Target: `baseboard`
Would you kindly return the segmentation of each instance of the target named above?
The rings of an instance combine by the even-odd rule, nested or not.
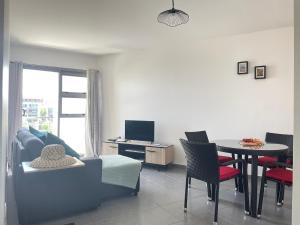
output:
[[[169,167],[179,168],[182,169],[186,169],[186,165],[179,164],[173,163],[174,164],[170,164]]]

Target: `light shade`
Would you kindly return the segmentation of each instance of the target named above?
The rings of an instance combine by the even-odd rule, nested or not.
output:
[[[189,15],[181,10],[175,9],[174,4],[174,0],[172,0],[172,8],[168,10],[164,11],[159,14],[157,19],[159,23],[162,23],[167,25],[173,27],[183,24],[187,23],[189,20]]]
[[[189,20],[189,15],[186,13],[180,10],[173,8],[172,9],[164,11],[159,14],[157,19],[159,23],[162,23],[167,25],[173,27],[183,24],[187,23]]]

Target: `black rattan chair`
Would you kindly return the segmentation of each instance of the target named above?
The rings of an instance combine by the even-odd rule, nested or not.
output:
[[[261,157],[258,158],[258,165],[264,167],[265,165],[269,168],[272,168],[277,167],[277,162],[284,162],[290,165],[294,164],[293,163],[293,135],[267,132],[265,138],[265,142],[269,143],[273,143],[287,145],[289,148],[287,155],[283,156],[280,160],[278,157],[265,156]],[[279,187],[281,186],[278,184],[277,185],[276,199],[277,205],[281,205],[283,204],[284,196],[284,186]],[[264,184],[265,186],[267,183],[267,179],[265,179]],[[248,161],[251,162],[251,160]]]
[[[282,144],[286,145],[289,147],[288,154],[286,157],[287,161],[288,164],[292,164],[293,150],[293,135],[286,134],[282,134],[274,133],[267,132],[266,135],[265,140],[267,143],[271,143]],[[278,158],[276,157],[264,156],[258,158],[258,165],[263,166],[267,163],[268,164],[270,168],[275,166],[276,162],[278,162]]]
[[[186,156],[187,162],[186,181],[185,190],[184,211],[187,212],[188,186],[189,178],[197,179],[205,182],[214,186],[214,192],[211,194],[215,196],[215,207],[214,222],[217,223],[218,217],[219,188],[221,182],[232,179],[236,177],[243,176],[244,181],[245,207],[245,212],[249,214],[249,197],[248,188],[247,169],[245,161],[241,159],[234,160],[221,165],[219,164],[216,146],[214,143],[207,143],[205,144],[201,143],[189,142],[183,139],[179,139],[184,149]],[[243,163],[243,171],[228,166],[234,163]]]
[[[185,134],[187,138],[188,141],[192,142],[209,143],[209,141],[206,131],[195,131],[193,132],[185,132]]]
[[[209,143],[209,140],[206,131],[196,131],[192,132],[185,132],[186,137],[189,142],[205,143]],[[232,156],[233,157],[225,156],[218,155],[218,160],[220,164],[225,163],[230,161],[235,160],[235,156],[233,153]],[[235,179],[235,187],[237,190],[238,183],[237,179]],[[189,185],[191,185],[191,177],[189,180]],[[236,166],[237,165],[233,164],[233,167],[236,168]],[[210,196],[209,197],[210,199]]]
[[[258,217],[260,217],[262,212],[263,199],[264,195],[264,190],[265,186],[264,184],[266,180],[268,180],[276,182],[278,189],[277,194],[276,192],[277,205],[281,205],[283,204],[278,204],[278,202],[281,203],[283,202],[285,186],[292,186],[293,182],[293,176],[292,165],[291,165],[284,163],[280,163],[276,162],[278,163],[272,163],[272,165],[265,164],[263,168],[263,174],[261,183],[261,187],[259,199],[258,212]],[[271,166],[273,167],[267,171],[267,169]]]

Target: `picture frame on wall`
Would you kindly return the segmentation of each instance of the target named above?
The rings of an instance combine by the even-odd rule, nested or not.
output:
[[[255,66],[255,79],[266,79],[266,67],[265,65],[263,66]]]
[[[248,61],[240,61],[242,62],[238,62],[237,65],[237,72],[239,75],[244,74],[248,74]]]

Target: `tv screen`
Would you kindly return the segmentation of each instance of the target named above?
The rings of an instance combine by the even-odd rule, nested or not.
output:
[[[125,139],[132,140],[147,141],[154,142],[154,121],[141,121],[129,120],[125,120]]]

